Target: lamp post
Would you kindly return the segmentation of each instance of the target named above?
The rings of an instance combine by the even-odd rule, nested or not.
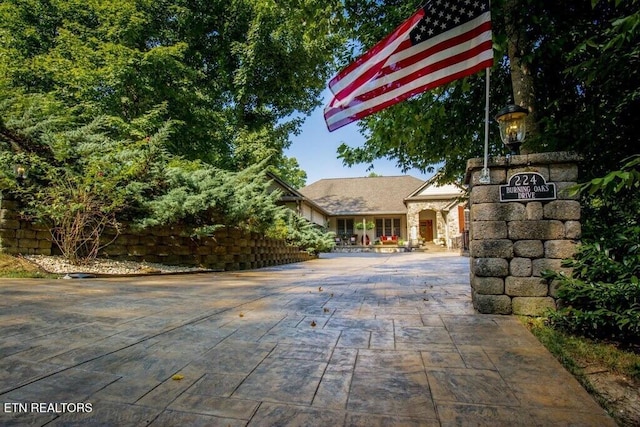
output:
[[[27,167],[22,164],[17,164],[15,165],[14,166],[14,172],[17,180],[20,185],[26,180],[27,176]]]
[[[508,105],[499,111],[495,118],[499,125],[501,138],[503,142],[510,150],[510,155],[518,155],[520,146],[524,142],[526,135],[526,130],[525,119],[528,114],[528,110],[517,105]]]

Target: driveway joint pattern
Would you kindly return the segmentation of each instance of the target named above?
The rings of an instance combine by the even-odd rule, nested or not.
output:
[[[579,384],[514,317],[476,314],[470,300],[468,259],[451,254],[408,253],[404,254],[328,254],[309,262],[242,272],[101,279],[48,280],[0,279],[0,425],[35,426],[99,425],[140,426],[361,426],[556,425],[612,426],[616,425]],[[56,410],[55,405],[65,404],[66,410]]]

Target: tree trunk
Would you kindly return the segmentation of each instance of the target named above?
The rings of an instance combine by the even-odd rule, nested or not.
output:
[[[527,132],[527,141],[535,138],[539,133],[536,117],[534,80],[529,65],[522,59],[528,52],[528,42],[525,27],[522,23],[523,12],[525,6],[521,0],[507,0],[505,6],[505,19],[508,42],[508,53],[510,66],[514,103],[528,109],[529,113],[526,124]],[[526,140],[522,152],[527,153]]]

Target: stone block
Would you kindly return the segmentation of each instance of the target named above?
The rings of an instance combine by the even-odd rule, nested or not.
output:
[[[554,299],[550,297],[514,297],[512,303],[513,314],[531,316],[540,316],[550,309],[555,310],[556,307]]]
[[[476,258],[474,262],[473,270],[475,275],[481,277],[504,277],[508,275],[508,260],[501,258]]]
[[[532,262],[530,258],[515,257],[510,261],[509,270],[511,276],[522,277],[527,277],[531,276],[532,270]]]
[[[485,203],[473,205],[471,206],[470,217],[472,221],[513,221],[524,220],[526,217],[524,204],[514,202],[510,203]]]
[[[149,246],[154,246],[158,244],[159,239],[155,236],[150,235],[147,235],[143,236],[135,236],[137,240],[132,240],[132,244],[139,244]],[[134,236],[129,237],[133,239]]]
[[[176,255],[185,256],[191,255],[192,251],[192,247],[184,245],[182,246],[176,246],[172,248],[172,253]]]
[[[532,275],[537,277],[541,276],[543,271],[550,270],[559,272],[563,272],[567,274],[571,274],[572,270],[571,268],[563,267],[561,266],[562,260],[560,259],[553,259],[543,258],[541,259],[537,259],[532,261]]]
[[[549,178],[551,182],[562,181],[572,181],[574,182],[578,180],[578,167],[576,163],[561,163],[559,164],[553,164],[549,166],[549,171],[550,175]]]
[[[37,240],[38,242],[38,249],[48,249],[49,251],[51,250],[52,242],[48,240]]]
[[[517,173],[536,172],[543,176],[547,182],[549,179],[549,167],[545,165],[539,165],[531,166],[527,165],[522,167],[513,167],[509,168],[507,175],[507,180]]]
[[[469,199],[471,204],[486,203],[494,203],[500,200],[500,185],[479,185],[472,188],[471,190]]]
[[[48,225],[35,223],[31,223],[29,228],[37,232],[49,232],[50,228]]]
[[[105,254],[109,256],[113,256],[122,254],[127,253],[127,251],[126,247],[119,244],[112,244],[103,248],[102,251]]]
[[[0,251],[1,253],[12,254],[21,254],[22,252],[20,249],[14,246],[6,246],[3,244],[4,245],[0,245]]]
[[[567,221],[564,223],[565,231],[565,237],[568,239],[573,239],[577,240],[581,238],[581,223],[578,221]]]
[[[475,221],[471,223],[471,239],[506,239],[508,235],[507,230],[507,225],[505,221]]]
[[[553,280],[549,285],[549,296],[553,297],[554,298],[558,298],[558,290],[560,286],[560,281],[558,280]]]
[[[160,244],[168,246],[172,246],[177,244],[178,242],[176,236],[168,235],[166,236],[162,236],[158,238],[158,244]]]
[[[4,198],[0,200],[0,201],[2,208],[11,211],[17,212],[19,209],[18,203],[17,202],[13,200],[9,200],[5,198]]]
[[[541,202],[530,202],[526,204],[526,210],[525,212],[526,216],[525,220],[539,220],[543,219],[543,210]]]
[[[579,200],[580,198],[579,192],[573,195],[571,190],[576,184],[576,182],[555,182],[556,186],[557,200]]]
[[[17,242],[17,247],[19,248],[32,249],[39,248],[39,241],[35,239],[31,239],[25,238],[27,239],[18,239]]]
[[[490,185],[501,184],[506,184],[506,170],[502,168],[490,168],[489,172],[490,180]],[[482,168],[481,169],[472,171],[470,180],[472,186],[481,186],[486,184],[480,184],[480,179]]]
[[[539,297],[548,295],[548,285],[546,280],[539,277],[516,277],[510,276],[505,279],[505,293],[510,296],[524,296]]]
[[[153,251],[155,255],[162,256],[166,256],[171,253],[172,253],[172,248],[171,246],[161,245],[156,245]]]
[[[143,245],[129,245],[131,246],[127,246],[128,255],[133,256],[144,256],[150,253],[148,247]]]
[[[564,259],[573,257],[577,249],[577,242],[570,240],[549,240],[544,243],[545,253],[545,258],[558,259]]]
[[[486,295],[500,295],[504,294],[504,279],[495,277],[474,277],[472,281],[472,286],[475,292],[479,294]]]
[[[215,231],[214,236],[216,240],[225,239],[228,237],[228,229],[226,228],[222,228]]]
[[[1,227],[4,229],[16,229],[14,230],[20,229],[21,224],[19,220],[13,219],[6,219],[2,222]]]
[[[180,265],[181,261],[180,256],[172,254],[163,257],[163,263],[169,265]]]
[[[209,246],[201,245],[195,248],[195,254],[198,255],[208,255],[212,254],[213,249]]]
[[[22,228],[24,229],[16,230],[16,238],[19,239],[35,239],[36,237],[36,232],[32,230],[26,229]]]
[[[513,258],[513,244],[511,240],[503,239],[501,240],[473,240],[470,244],[470,255],[477,258]]]
[[[570,200],[556,200],[546,204],[544,207],[544,218],[552,220],[580,220],[580,204],[578,201]]]
[[[537,221],[511,221],[508,225],[508,237],[513,240],[554,240],[564,238],[564,226],[561,221],[549,220],[541,220]]]
[[[496,157],[490,157],[487,166],[490,168],[502,167],[506,167],[509,163],[507,158],[502,156],[498,156]],[[483,168],[484,164],[484,158],[481,157],[477,158],[472,158],[467,160],[466,167],[467,171],[472,170],[479,169]]]
[[[16,231],[18,230],[13,230],[4,228],[0,228],[0,236],[5,239],[11,240],[15,240],[16,236]]]
[[[157,226],[159,227],[154,227],[147,230],[147,233],[153,235],[153,236],[164,237],[169,236],[173,233],[172,232],[170,228],[166,226]]]
[[[36,231],[36,233],[35,238],[39,240],[49,240],[52,238],[51,233],[47,230],[42,230],[40,231]]]
[[[534,258],[540,258],[544,256],[544,248],[543,244],[541,240],[519,240],[514,243],[513,248],[515,257]]]
[[[474,306],[478,312],[485,314],[511,314],[512,310],[511,297],[504,295],[488,295],[474,294]]]
[[[512,160],[511,164],[518,164],[519,159],[522,163],[519,164],[552,164],[577,163],[583,159],[578,153],[565,151],[563,152],[555,152],[533,153],[523,156],[511,156],[517,158]]]

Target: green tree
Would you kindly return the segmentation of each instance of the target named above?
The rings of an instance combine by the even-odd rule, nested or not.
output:
[[[280,160],[279,164],[274,167],[274,171],[276,175],[292,186],[294,188],[298,189],[304,187],[306,184],[307,176],[306,172],[301,169],[296,158],[283,156]]]
[[[50,94],[87,123],[97,116],[111,116],[129,122],[143,116],[160,105],[164,105],[161,120],[172,120],[175,130],[166,143],[170,152],[191,159],[201,159],[217,167],[238,170],[268,158],[275,167],[285,162],[281,151],[289,145],[288,136],[299,128],[297,113],[307,114],[319,104],[319,95],[331,71],[331,57],[341,44],[341,3],[336,0],[288,0],[280,3],[270,0],[242,0],[198,2],[179,0],[5,0],[0,6],[0,99],[17,92]]]
[[[275,205],[279,194],[270,192],[264,161],[237,172],[225,171],[200,161],[188,160],[170,153],[165,146],[173,130],[171,122],[162,122],[158,128],[153,125],[164,111],[158,110],[129,123],[102,115],[88,124],[78,123],[59,102],[38,94],[9,99],[0,104],[0,188],[16,197],[23,207],[24,218],[47,225],[55,242],[65,257],[74,262],[81,262],[95,257],[106,242],[101,239],[107,229],[114,230],[116,237],[122,221],[126,220],[141,227],[177,223],[184,225],[195,234],[208,234],[221,227],[233,227],[264,233],[272,227],[285,209]]]

